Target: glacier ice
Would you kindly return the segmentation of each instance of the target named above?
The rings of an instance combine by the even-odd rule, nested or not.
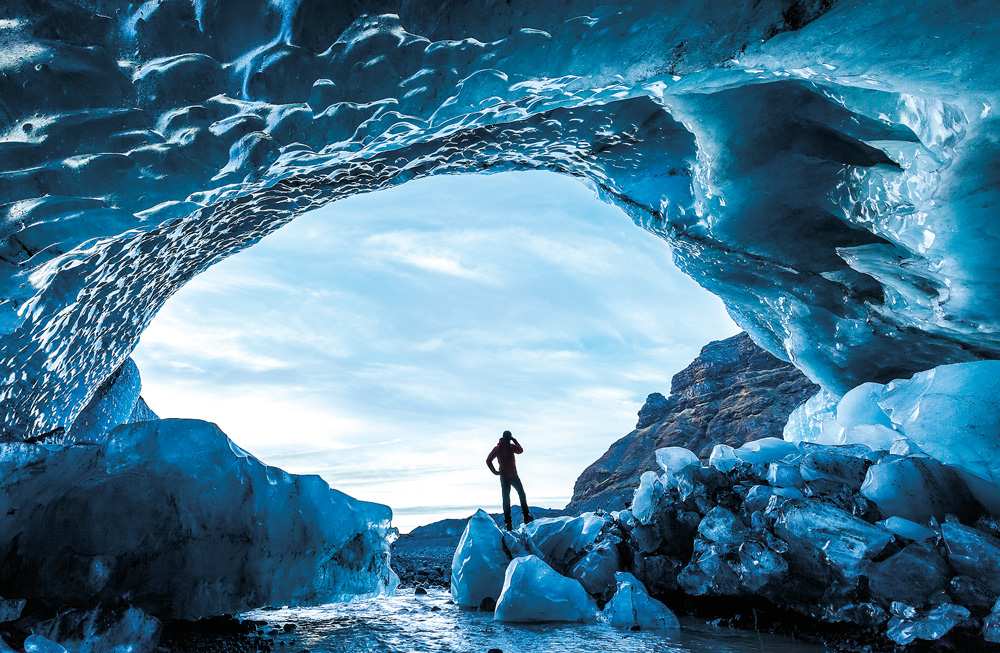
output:
[[[646,471],[640,477],[640,482],[634,493],[630,509],[631,514],[642,524],[648,524],[654,515],[658,503],[666,490],[659,474],[652,471]]]
[[[0,430],[7,441],[69,427],[121,365],[162,303],[194,275],[315,206],[429,175],[541,168],[580,177],[639,225],[671,243],[678,266],[725,302],[730,314],[766,349],[793,362],[833,394],[942,365],[998,356],[1000,349],[995,188],[997,74],[992,65],[994,13],[988,3],[930,0],[917,13],[893,4],[769,2],[671,4],[640,0],[607,12],[597,0],[556,7],[519,0],[484,13],[460,2],[388,1],[379,5],[251,0],[245,3],[106,3],[41,1],[14,5],[3,26],[5,42],[0,167],[4,229],[0,233]]]
[[[932,516],[942,521],[948,514],[971,516],[976,512],[978,505],[960,475],[953,469],[929,458],[900,457],[890,457],[868,468],[860,493],[876,504],[885,516],[896,516],[917,522],[925,522]]]
[[[601,614],[602,619],[615,627],[627,629],[658,630],[679,630],[679,623],[675,615],[661,602],[649,596],[644,585],[629,572],[617,572],[616,577],[616,590],[613,597],[605,606]]]
[[[919,523],[897,516],[892,516],[878,523],[886,529],[898,536],[904,539],[914,541],[925,541],[935,537],[935,532],[929,528]]]
[[[804,502],[792,500],[781,507],[774,529],[776,534],[786,541],[800,543],[820,552],[847,576],[857,576],[863,572],[867,562],[879,554],[892,541],[892,535],[883,528],[873,525],[829,504],[818,502]]]
[[[504,534],[490,515],[480,508],[468,521],[454,553],[451,567],[450,588],[451,594],[456,604],[465,608],[479,608],[487,598],[495,606],[504,582],[504,577],[510,558],[510,553],[504,542]]]
[[[890,458],[871,468],[868,473],[866,495],[877,493],[886,513],[920,520],[930,513],[942,518],[942,511],[957,510],[970,494],[981,504],[996,514],[1000,513],[1000,441],[996,435],[1000,430],[1000,409],[994,399],[1000,387],[1000,361],[979,361],[941,366],[914,374],[911,378],[894,380],[887,384],[865,383],[845,394],[836,405],[835,416],[818,401],[809,400],[791,416],[785,430],[785,438],[791,442],[810,442],[863,445],[904,457],[902,461]],[[919,459],[928,457],[944,463],[946,467]],[[892,495],[897,491],[908,493],[909,500],[902,494]],[[933,506],[925,505],[930,499],[938,503]]]
[[[32,634],[25,639],[24,646],[25,653],[68,653],[67,649],[59,644],[48,639],[40,635]]]
[[[0,532],[0,557],[10,562],[0,566],[0,584],[8,596],[63,605],[117,604],[123,600],[155,617],[193,618],[240,611],[264,605],[321,602],[391,591],[397,580],[389,568],[387,536],[391,515],[388,507],[356,500],[332,489],[319,477],[294,475],[264,464],[238,447],[210,422],[171,419],[119,425],[98,442],[57,445],[7,444],[0,455],[0,511],[7,516],[7,527]]]
[[[74,653],[153,653],[157,650],[161,625],[159,621],[136,608],[110,609],[99,609],[61,611],[53,618],[40,622],[32,627],[32,632],[54,642]]]
[[[745,443],[735,450],[735,454],[741,461],[756,465],[767,465],[774,462],[778,462],[786,456],[798,453],[797,447],[792,443],[776,437],[768,437]]]
[[[699,459],[694,453],[687,449],[682,447],[667,447],[656,449],[655,454],[656,460],[668,482],[674,475],[690,465],[695,465],[699,464]]]
[[[507,567],[502,590],[494,615],[495,620],[506,622],[586,622],[594,620],[597,614],[597,605],[577,580],[560,575],[536,555],[516,557]]]
[[[575,517],[567,516],[537,519],[519,528],[528,537],[533,550],[554,568],[563,570],[596,542],[611,522],[610,516],[591,512],[587,512]]]
[[[896,604],[895,614],[890,620],[887,632],[890,639],[901,645],[907,645],[917,639],[928,640],[936,640],[941,638],[957,625],[969,617],[970,613],[965,607],[950,603],[943,603],[923,613],[919,613],[908,606]]]

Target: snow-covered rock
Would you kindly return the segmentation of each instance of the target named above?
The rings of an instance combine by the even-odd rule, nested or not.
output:
[[[158,420],[118,426],[98,444],[47,445],[7,444],[0,455],[0,514],[7,515],[6,527],[0,531],[0,558],[13,562],[0,565],[0,585],[10,595],[61,605],[117,604],[125,600],[153,616],[191,618],[241,611],[263,605],[318,603],[393,590],[397,580],[389,568],[387,536],[392,512],[385,506],[358,501],[330,488],[320,477],[294,475],[264,464],[238,447],[213,424],[194,420]]]
[[[505,572],[510,561],[510,554],[504,543],[504,534],[490,515],[480,508],[468,521],[453,557],[451,569],[450,592],[456,604],[465,608],[478,608],[488,599],[488,603],[496,604],[504,583]]]
[[[516,557],[507,568],[501,593],[494,616],[497,621],[510,622],[587,622],[596,619],[597,605],[577,580],[560,575],[541,559],[533,555]]]
[[[601,614],[602,619],[613,626],[625,629],[660,630],[679,630],[679,623],[675,615],[661,602],[649,596],[644,585],[630,573],[620,571],[616,576],[616,590],[614,596],[605,606]]]

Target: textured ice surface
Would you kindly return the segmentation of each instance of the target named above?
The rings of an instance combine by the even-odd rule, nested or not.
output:
[[[152,653],[157,650],[160,628],[159,621],[135,608],[113,609],[98,609],[87,610],[64,610],[54,617],[32,627],[33,632],[59,644],[73,653]]]
[[[919,523],[897,516],[894,516],[880,522],[882,526],[896,535],[907,540],[920,541],[925,541],[935,537],[934,531]]]
[[[902,517],[913,521],[925,523],[932,516],[942,521],[947,514],[964,515],[975,512],[977,504],[960,475],[953,469],[929,458],[890,458],[869,467],[861,489],[861,494],[875,503],[884,515]]]
[[[467,608],[479,608],[485,599],[491,599],[494,605],[498,599],[504,582],[504,577],[510,558],[509,552],[504,545],[504,535],[493,519],[481,508],[468,521],[453,557],[451,569],[450,588],[453,599],[457,605]]]
[[[925,612],[918,612],[907,606],[900,606],[894,610],[894,616],[890,619],[887,633],[890,638],[898,644],[905,645],[910,643],[917,639],[928,640],[936,640],[942,637],[958,624],[970,616],[969,610],[962,606],[950,603],[943,603]]]
[[[0,584],[7,595],[73,605],[110,604],[125,600],[155,616],[192,618],[239,611],[263,605],[330,601],[394,589],[395,577],[388,567],[387,533],[392,512],[387,507],[358,501],[332,489],[318,476],[298,476],[265,465],[239,448],[214,425],[196,420],[160,420],[118,426],[99,444],[50,445],[8,444],[0,453],[0,513],[7,517],[0,541]]]
[[[515,558],[507,568],[501,595],[496,607],[495,619],[504,622],[585,622],[594,620],[598,607],[577,580],[560,575],[541,559],[533,555]]]
[[[690,465],[699,464],[699,460],[696,454],[683,447],[666,447],[655,450],[655,456],[656,460],[668,481],[675,474]]]
[[[643,584],[631,574],[626,572],[618,572],[616,576],[616,590],[614,596],[605,606],[601,614],[602,618],[610,624],[620,628],[650,630],[674,630],[679,628],[679,623],[676,617],[663,603],[650,597]]]
[[[726,3],[634,1],[613,6],[586,0],[558,5],[520,0],[471,5],[458,0],[339,3],[256,0],[237,2],[17,1],[4,9],[0,134],[0,398],[3,437],[10,439],[70,426],[106,379],[119,369],[159,306],[191,277],[313,207],[431,175],[542,168],[581,177],[640,226],[671,242],[678,266],[725,301],[731,313],[767,350],[789,359],[832,392],[842,393],[864,381],[885,382],[928,367],[1000,354],[1000,263],[996,230],[999,72],[993,63],[998,16],[991,3],[930,0],[914,11],[904,3],[752,1]]]
[[[658,474],[652,471],[646,471],[640,477],[640,482],[634,493],[630,511],[635,518],[642,524],[648,524],[655,512],[658,502],[665,492],[665,488]]]
[[[926,502],[930,498],[971,492],[977,500],[995,513],[1000,513],[1000,407],[996,400],[1000,389],[1000,361],[980,361],[936,367],[884,385],[872,383],[863,384],[847,393],[836,406],[835,417],[828,407],[829,395],[822,393],[806,402],[790,416],[785,431],[786,440],[797,442],[856,443],[910,457],[929,456],[956,469],[943,471],[940,465],[911,461],[903,463],[886,462],[872,469],[866,482],[868,493],[878,492],[881,502],[896,502],[895,514],[907,517],[906,501]],[[911,511],[940,515],[941,508],[913,505]],[[892,498],[893,487],[901,494]],[[943,509],[956,506],[953,500]]]
[[[562,569],[595,543],[602,532],[609,524],[611,516],[589,512],[575,517],[568,516],[537,519],[519,528],[530,540],[533,549],[551,565],[557,568]]]
[[[864,571],[865,563],[879,554],[892,541],[892,535],[884,529],[870,524],[846,512],[826,503],[791,501],[782,507],[774,528],[776,534],[786,541],[803,543],[820,552],[847,576],[856,576]]]
[[[769,437],[745,443],[734,451],[736,457],[745,462],[757,465],[766,465],[780,460],[786,456],[795,454],[799,451],[794,444],[775,437]]]
[[[25,639],[24,646],[25,653],[68,653],[66,648],[57,643],[50,640],[40,635],[32,634]]]

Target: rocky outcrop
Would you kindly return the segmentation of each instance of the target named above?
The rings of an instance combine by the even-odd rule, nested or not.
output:
[[[683,447],[707,457],[713,445],[721,443],[737,447],[747,441],[770,436],[779,437],[790,412],[818,390],[801,372],[758,347],[745,332],[726,339],[709,343],[691,364],[672,378],[670,396],[652,393],[640,411],[636,429],[613,444],[605,454],[586,469],[576,482],[572,499],[566,510],[577,512],[602,508],[611,510],[624,508],[630,500],[642,472],[656,469],[655,449],[671,446]]]

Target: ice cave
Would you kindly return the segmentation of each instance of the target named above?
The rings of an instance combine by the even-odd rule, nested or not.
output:
[[[735,446],[718,442],[709,456],[661,448],[627,509],[590,511],[503,533],[474,518],[456,553],[452,592],[461,604],[491,599],[500,621],[561,620],[673,631],[675,614],[763,613],[845,650],[947,640],[979,649],[1000,641],[1000,271],[998,94],[1000,19],[991,2],[817,0],[649,1],[405,0],[8,0],[0,10],[0,352],[0,650],[154,651],[160,623],[392,593],[397,581],[389,559],[390,510],[258,461],[206,421],[158,418],[145,404],[131,352],[162,304],[193,277],[315,207],[433,175],[541,169],[576,177],[670,247],[678,267],[718,298],[755,344],[819,386],[773,437]]]

